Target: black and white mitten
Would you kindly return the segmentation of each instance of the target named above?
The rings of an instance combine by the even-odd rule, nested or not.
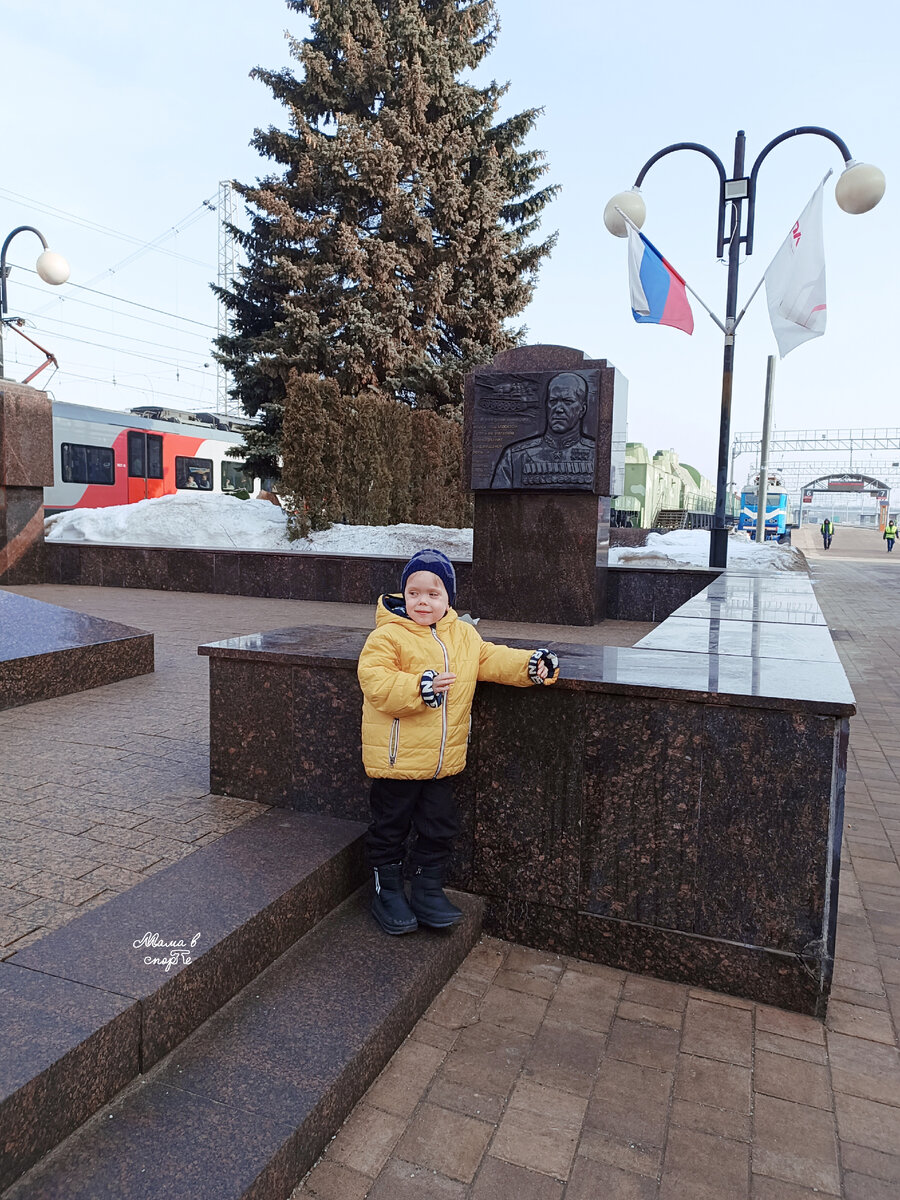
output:
[[[420,683],[420,691],[423,701],[428,707],[435,708],[441,707],[444,698],[442,693],[435,693],[433,686],[433,682],[439,672],[429,669],[423,673]]]
[[[559,663],[556,654],[544,648],[535,651],[531,656],[528,666],[528,677],[533,684],[542,685],[547,681],[538,675],[538,667],[541,662],[547,667],[548,679],[552,679],[557,672]]]

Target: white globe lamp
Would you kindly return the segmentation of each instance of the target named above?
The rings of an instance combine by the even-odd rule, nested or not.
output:
[[[838,179],[835,188],[835,199],[842,210],[850,214],[861,214],[869,211],[876,206],[884,195],[886,184],[884,173],[876,166],[851,160]]]
[[[66,259],[61,255],[48,249],[39,256],[36,263],[36,270],[39,276],[45,283],[58,286],[66,282],[70,275],[70,267]]]
[[[646,218],[646,207],[639,189],[634,188],[617,194],[610,199],[606,206],[603,216],[604,223],[608,231],[615,236],[622,238],[627,237],[627,225],[621,214],[623,213],[640,229]]]

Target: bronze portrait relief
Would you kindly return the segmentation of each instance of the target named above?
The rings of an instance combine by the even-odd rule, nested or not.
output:
[[[473,437],[473,489],[565,490],[592,491],[595,485],[597,452],[596,433],[599,378],[598,371],[564,371],[511,375],[488,372],[477,377]]]

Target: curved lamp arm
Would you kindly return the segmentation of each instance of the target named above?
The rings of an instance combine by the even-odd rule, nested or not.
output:
[[[804,126],[788,130],[770,141],[757,156],[749,177],[749,197],[747,231],[745,239],[746,254],[752,254],[755,214],[755,195],[758,171],[763,161],[775,147],[788,139],[799,135],[812,134],[825,137],[837,146],[843,157],[846,167],[852,160],[852,155],[843,139],[831,131],[822,127]]]
[[[0,250],[0,317],[8,312],[6,277],[7,273],[6,262],[7,250],[13,238],[18,234],[25,231],[33,232],[40,240],[45,251],[49,248],[46,240],[40,231],[31,226],[23,225],[12,230],[6,238]]]
[[[671,153],[682,150],[693,150],[706,156],[715,164],[719,177],[719,206],[717,236],[717,257],[721,257],[724,249],[725,193],[726,170],[720,158],[709,148],[702,144],[689,142],[682,142],[665,147],[652,156],[643,166],[638,174],[633,187],[638,189],[650,168],[659,160]]]

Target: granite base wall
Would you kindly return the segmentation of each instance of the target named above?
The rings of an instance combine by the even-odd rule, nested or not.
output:
[[[196,550],[50,542],[41,548],[46,560],[39,578],[6,580],[10,582],[43,582],[84,586],[120,587],[346,603],[373,603],[380,593],[396,591],[405,558],[318,555],[230,550]],[[719,572],[704,569],[658,570],[612,566],[606,569],[605,618],[614,620],[661,621],[705,587]],[[473,563],[455,560],[460,608],[481,616],[472,587]],[[519,619],[510,608],[515,593],[509,593],[500,614],[505,619]],[[588,598],[594,612],[599,601]],[[544,623],[552,623],[550,615],[544,615]]]
[[[838,862],[834,831],[841,828],[848,720],[801,704],[780,705],[763,699],[736,703],[646,687],[641,694],[615,694],[564,679],[557,688],[520,690],[480,684],[476,695],[468,766],[456,782],[463,827],[451,870],[451,883],[486,898],[485,929],[518,942],[811,1013],[823,1013],[832,971]],[[210,654],[210,787],[215,792],[347,819],[368,820],[368,784],[359,759],[359,693],[354,671],[362,634],[324,629],[303,633],[323,649],[292,658],[201,648]]]
[[[721,572],[717,569],[700,568],[674,569],[632,568],[616,566],[608,568],[606,609],[608,619],[647,622],[662,622],[690,599],[702,592]]]

